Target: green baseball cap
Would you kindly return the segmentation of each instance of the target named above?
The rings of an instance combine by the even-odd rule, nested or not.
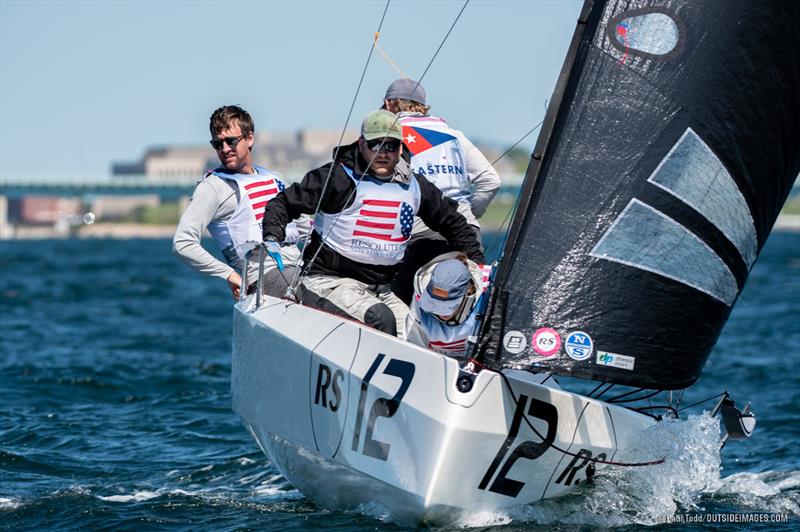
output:
[[[392,112],[384,110],[376,110],[369,114],[364,120],[361,127],[361,135],[367,140],[381,139],[387,137],[396,139],[401,141],[403,140],[401,125],[397,116]]]

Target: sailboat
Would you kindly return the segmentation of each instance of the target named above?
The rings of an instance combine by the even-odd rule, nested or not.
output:
[[[376,501],[399,515],[425,520],[459,511],[497,510],[561,495],[590,480],[600,467],[649,466],[664,459],[656,455],[641,461],[640,436],[677,412],[673,404],[641,406],[639,399],[686,389],[697,380],[800,169],[800,7],[796,3],[660,0],[585,1],[523,185],[494,278],[484,318],[468,365],[353,322],[283,299],[252,294],[235,306],[232,369],[233,407],[268,458],[291,483],[318,505],[341,509]],[[725,394],[719,405],[728,439],[751,435],[755,417]],[[567,390],[558,380],[594,381],[598,387],[584,394]],[[612,398],[602,395],[613,386],[626,390]]]

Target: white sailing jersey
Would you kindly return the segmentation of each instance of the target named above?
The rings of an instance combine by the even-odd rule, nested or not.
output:
[[[277,175],[260,167],[254,167],[255,172],[251,174],[230,174],[214,171],[213,174],[222,179],[233,182],[237,185],[239,202],[235,211],[227,220],[215,220],[208,225],[209,232],[217,243],[227,263],[238,271],[247,252],[262,242],[262,228],[261,223],[267,203],[280,192],[285,189],[285,185]]]
[[[354,261],[378,265],[394,265],[401,261],[405,252],[407,241],[411,234],[414,218],[419,209],[421,194],[418,183],[413,177],[407,185],[394,182],[384,182],[367,175],[359,180],[354,175],[352,170],[343,164],[342,167],[356,185],[355,197],[351,205],[339,213],[330,213],[319,212],[315,219],[314,228],[320,235],[324,243],[338,253]]]
[[[411,155],[411,167],[414,172],[426,178],[441,190],[444,195],[457,201],[469,203],[472,190],[467,173],[466,157],[462,146],[454,131],[441,118],[421,115],[401,115],[399,119],[401,124],[404,143]]]

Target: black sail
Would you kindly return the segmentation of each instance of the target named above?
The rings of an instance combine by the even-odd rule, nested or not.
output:
[[[634,1],[588,1],[585,5],[529,167],[503,253],[477,358],[496,366],[540,368],[559,374],[654,389],[678,389],[697,380],[800,169],[800,1],[732,2],[728,0]]]

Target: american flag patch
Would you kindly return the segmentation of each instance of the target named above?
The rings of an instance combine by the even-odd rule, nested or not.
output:
[[[257,221],[263,219],[265,207],[270,199],[278,193],[278,185],[273,178],[262,181],[257,181],[249,184],[244,187],[246,191],[253,211]]]
[[[405,242],[410,236],[413,225],[414,211],[410,205],[404,202],[387,200],[365,199],[359,213],[359,217],[355,224],[355,228],[352,237],[364,237],[393,242]],[[395,236],[398,223],[401,236]]]
[[[444,354],[459,354],[463,353],[466,347],[466,339],[455,340],[450,342],[440,341],[429,341],[428,347],[437,352]]]

